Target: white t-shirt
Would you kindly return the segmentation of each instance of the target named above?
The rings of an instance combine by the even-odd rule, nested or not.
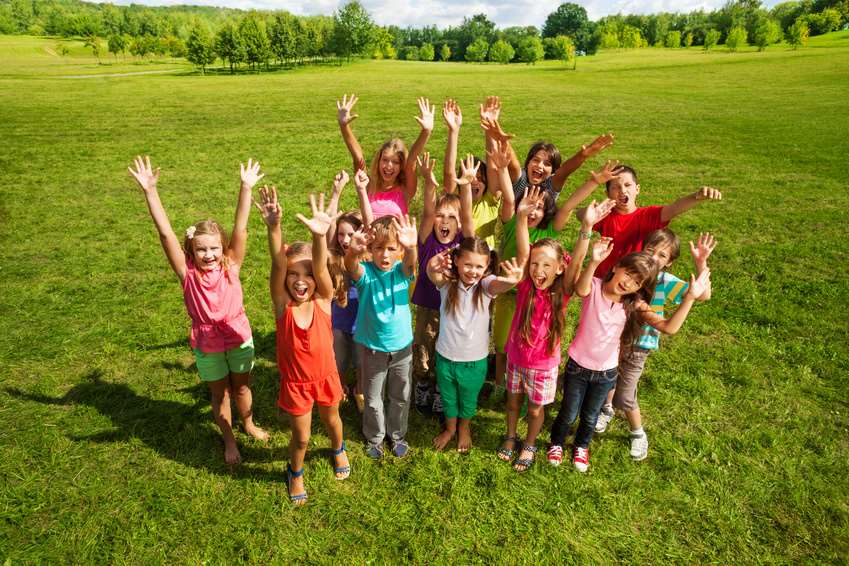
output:
[[[457,362],[471,362],[486,358],[489,351],[489,337],[490,303],[495,297],[489,293],[490,284],[495,280],[495,275],[488,275],[475,285],[467,287],[461,282],[457,285],[458,299],[457,308],[451,313],[447,312],[446,304],[449,287],[448,283],[440,289],[440,327],[435,350],[446,359]],[[482,286],[482,304],[478,305],[474,300],[475,290],[478,285]]]

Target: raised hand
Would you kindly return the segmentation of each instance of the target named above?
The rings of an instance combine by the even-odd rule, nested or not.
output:
[[[483,119],[481,122],[481,127],[485,130],[486,134],[496,140],[506,142],[513,138],[514,134],[508,134],[504,132],[500,124],[497,120]]]
[[[524,272],[524,266],[518,264],[517,260],[514,256],[513,258],[501,262],[500,267],[503,274],[500,280],[516,285],[521,279]]]
[[[430,158],[430,153],[427,150],[417,157],[417,166],[419,174],[429,186],[438,186],[438,183],[434,174],[435,164],[436,166],[436,160]]]
[[[432,131],[434,127],[434,106],[432,106],[427,98],[421,97],[418,100],[420,116],[414,117],[419,124],[422,130]]]
[[[600,263],[608,257],[612,251],[614,246],[612,238],[603,237],[593,243],[591,254],[591,261],[595,263]]]
[[[590,175],[595,182],[600,185],[604,184],[613,179],[618,178],[618,175],[614,173],[615,169],[621,164],[616,160],[608,160],[600,171],[591,171]]]
[[[485,103],[480,105],[480,115],[481,121],[489,120],[498,121],[500,116],[501,106],[500,97],[496,96],[488,96],[485,101]]]
[[[360,228],[351,235],[351,239],[348,250],[357,256],[359,256],[365,253],[374,236],[373,235],[373,230]]]
[[[348,182],[350,178],[348,174],[345,170],[341,170],[340,172],[335,175],[333,185],[333,191],[336,193],[340,193],[344,187]]]
[[[354,183],[356,187],[359,191],[367,191],[370,179],[364,169],[359,169],[356,173],[354,179]]]
[[[611,133],[607,133],[598,137],[588,145],[582,145],[581,154],[586,158],[592,157],[607,148],[613,145],[614,141],[614,135]]]
[[[352,114],[352,110],[359,98],[353,94],[349,96],[347,95],[343,95],[343,99],[336,102],[337,108],[337,120],[341,127],[349,124],[359,116],[356,114]]]
[[[262,179],[265,175],[260,173],[260,166],[259,162],[255,162],[249,158],[247,165],[240,163],[240,173],[241,185],[251,190],[261,178]]]
[[[399,218],[393,218],[392,222],[396,230],[399,244],[404,248],[411,248],[416,246],[418,241],[418,234],[416,226],[415,219],[410,219],[409,215],[404,215]]]
[[[520,202],[516,210],[516,215],[526,217],[535,210],[544,199],[544,189],[541,189],[538,185],[534,185],[529,187],[525,196]]]
[[[282,210],[279,203],[276,186],[269,187],[264,185],[260,190],[260,202],[254,201],[254,203],[258,209],[265,224],[270,227],[279,225],[282,214]]]
[[[507,167],[510,161],[509,145],[504,141],[498,139],[496,142],[495,150],[491,151],[487,150],[487,166],[493,168],[493,170],[497,171]]]
[[[461,176],[455,181],[459,185],[470,185],[475,179],[481,162],[475,163],[474,156],[471,154],[467,154],[466,158],[460,162]]]
[[[317,206],[314,194],[310,194],[310,202],[312,218],[308,219],[300,213],[296,214],[297,219],[309,229],[315,236],[325,236],[331,225],[342,213],[338,213],[334,216],[330,216],[325,209],[325,201],[323,193],[319,193],[319,200]]]
[[[586,207],[582,220],[583,226],[591,227],[604,218],[615,208],[616,201],[610,199],[606,199],[598,203],[594,200]]]
[[[447,99],[444,104],[443,109],[443,118],[449,130],[454,131],[459,130],[462,123],[462,114],[460,108],[454,99]]]
[[[434,255],[428,262],[427,269],[432,272],[441,274],[447,277],[451,276],[452,261],[451,257],[452,249],[447,249]]]
[[[697,277],[691,274],[689,286],[687,292],[687,296],[697,300],[699,300],[707,293],[710,288],[710,269],[705,269]]]
[[[142,157],[138,155],[134,160],[135,169],[128,167],[129,174],[133,177],[144,192],[155,190],[160,173],[160,169],[153,170],[150,161],[149,156]]]
[[[722,195],[720,191],[714,188],[707,186],[701,186],[694,194],[697,201],[706,200],[722,200]]]
[[[706,266],[708,257],[709,257],[716,246],[716,241],[713,235],[709,233],[700,233],[695,245],[691,240],[689,243],[691,254],[696,265],[702,267]]]

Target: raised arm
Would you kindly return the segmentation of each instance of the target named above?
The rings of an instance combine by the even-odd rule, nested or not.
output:
[[[473,155],[468,154],[466,159],[461,162],[461,177],[457,182],[459,186],[460,196],[460,223],[463,236],[467,238],[475,236],[475,226],[473,214],[473,204],[471,183],[475,180],[480,164],[475,164]]]
[[[368,196],[368,188],[370,180],[365,170],[361,169],[355,174],[354,182],[357,192],[359,205],[364,226],[369,228],[374,220],[372,208]]]
[[[591,238],[593,225],[608,215],[614,209],[616,202],[610,199],[600,202],[592,201],[588,207],[581,222],[581,226],[577,240],[572,252],[572,257],[570,262],[565,271],[563,289],[565,293],[570,295],[574,293],[576,284],[582,272],[581,268],[589,247],[589,243]]]
[[[544,198],[542,190],[537,186],[531,186],[528,191],[527,195],[523,198],[516,210],[516,224],[515,231],[517,255],[517,262],[523,264],[527,261],[530,253],[530,240],[528,222],[528,215],[542,205]]]
[[[700,233],[699,237],[696,244],[691,241],[689,243],[696,271],[697,276],[701,275],[704,271],[708,269],[707,261],[717,243],[713,235],[709,233]],[[710,299],[712,292],[712,286],[709,280],[704,294],[701,295],[698,300],[706,300]]]
[[[502,142],[495,141],[493,149],[487,151],[488,161],[487,165],[488,172],[492,171],[501,192],[501,202],[499,215],[502,223],[508,222],[514,215],[515,198],[508,170],[508,166],[510,159],[510,151],[508,145]]]
[[[283,245],[280,224],[282,210],[279,204],[276,187],[272,186],[271,188],[265,187],[260,188],[260,201],[256,205],[267,228],[268,245],[272,263],[269,282],[272,301],[276,319],[282,315],[290,299],[289,294],[285,286],[285,277],[287,269],[286,247]]]
[[[308,219],[298,212],[296,216],[300,222],[306,226],[312,234],[312,253],[313,275],[316,285],[316,296],[329,302],[334,297],[334,286],[328,268],[328,256],[326,236],[335,218],[330,216],[325,209],[324,194],[320,193],[317,205],[314,194],[310,194],[310,202],[312,217]]]
[[[344,261],[345,270],[350,278],[355,281],[359,281],[365,272],[360,262],[360,258],[366,251],[369,243],[373,237],[371,230],[366,230],[360,229],[352,235],[350,244],[345,254]]]
[[[440,288],[447,284],[450,279],[450,274],[452,262],[451,257],[452,249],[447,249],[434,255],[428,262],[426,269],[427,276],[436,287]]]
[[[680,329],[687,317],[696,299],[697,300],[705,300],[701,297],[706,293],[710,283],[710,270],[706,269],[697,277],[691,274],[690,283],[687,292],[681,304],[672,316],[667,319],[651,311],[649,306],[645,304],[638,311],[641,321],[652,326],[659,331],[665,334],[670,335],[677,333]]]
[[[443,118],[446,124],[448,132],[448,137],[445,150],[443,170],[443,188],[446,193],[453,193],[456,188],[456,158],[460,127],[462,123],[462,114],[460,109],[456,102],[452,99],[447,99],[444,104],[443,109]]]
[[[264,177],[260,172],[260,163],[249,159],[247,165],[240,164],[240,191],[235,216],[234,225],[230,241],[228,256],[236,265],[241,266],[245,256],[247,239],[247,224],[252,202],[252,190],[258,181]]]
[[[613,144],[614,140],[614,136],[611,132],[598,137],[588,145],[582,145],[581,149],[561,165],[554,174],[552,180],[552,186],[556,191],[560,191],[570,175],[579,169],[587,159],[597,154]]]
[[[348,174],[344,169],[334,176],[333,188],[327,210],[326,212],[333,220],[327,233],[326,238],[328,247],[334,245],[332,241],[336,231],[336,218],[338,218],[338,206],[342,191],[349,180]]]
[[[418,171],[424,181],[424,193],[422,215],[421,221],[418,232],[418,241],[424,243],[432,232],[435,219],[435,196],[437,185],[436,179],[434,174],[435,160],[431,159],[429,152],[425,152],[417,158]]]
[[[721,192],[713,187],[703,186],[691,194],[677,200],[671,204],[664,206],[661,212],[661,221],[665,223],[670,221],[679,215],[692,208],[702,201],[707,200],[721,200],[722,196]]]
[[[357,96],[353,94],[349,96],[344,94],[342,100],[337,100],[337,120],[339,124],[343,140],[351,155],[353,162],[353,170],[365,169],[366,167],[362,149],[352,130],[351,122],[359,116],[352,113],[353,107],[358,100]]]
[[[590,294],[592,287],[592,280],[595,270],[601,262],[609,256],[613,249],[613,242],[612,238],[603,237],[592,244],[591,259],[578,278],[574,288],[575,294],[581,297],[585,297]]]
[[[509,141],[515,136],[504,132],[500,124],[497,120],[487,119],[482,119],[481,126],[484,130],[487,136],[500,143],[506,144],[509,154],[508,170],[511,181],[511,191],[512,189],[512,184],[518,179],[521,174],[521,165],[517,156]]]
[[[518,262],[516,258],[511,258],[500,263],[500,267],[503,274],[490,283],[488,290],[490,295],[498,295],[511,289],[517,285],[523,276],[524,270],[524,263]]]
[[[560,232],[565,226],[571,213],[584,200],[589,197],[596,188],[610,180],[617,177],[613,172],[619,165],[619,161],[608,161],[599,172],[591,171],[589,177],[586,182],[573,192],[559,208],[553,222],[553,228]],[[579,221],[582,217],[585,209],[581,209],[578,214]]]
[[[157,184],[160,173],[160,169],[153,170],[148,156],[137,156],[134,161],[134,167],[128,167],[128,171],[143,191],[149,211],[158,232],[162,248],[171,267],[182,283],[186,275],[186,263],[185,254],[172,228],[158,194]]]
[[[403,267],[405,274],[409,277],[415,276],[417,263],[417,240],[418,234],[416,227],[415,219],[410,219],[409,215],[405,215],[399,218],[393,218],[392,222],[398,234],[398,241],[404,250]]]
[[[428,99],[421,97],[418,100],[420,115],[415,118],[419,124],[421,129],[418,137],[411,148],[405,164],[405,172],[406,186],[404,190],[407,203],[410,204],[414,198],[417,191],[416,165],[418,157],[423,150],[432,132],[434,125],[434,107],[430,104]]]

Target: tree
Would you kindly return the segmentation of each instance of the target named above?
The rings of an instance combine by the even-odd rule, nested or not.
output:
[[[114,55],[117,60],[117,56],[126,52],[128,45],[127,37],[121,34],[116,33],[109,36],[107,43],[108,51]]]
[[[637,48],[641,47],[646,44],[639,29],[630,25],[624,25],[619,33],[619,39],[621,47],[628,49]]]
[[[832,8],[828,8],[819,13],[814,13],[806,15],[807,22],[809,26],[810,35],[821,35],[836,30],[840,25],[841,20],[840,13],[836,10]]]
[[[580,5],[573,3],[563,3],[553,12],[547,16],[542,32],[542,38],[562,35],[571,37],[577,48],[587,53],[596,52],[590,42],[593,30],[585,9]]]
[[[297,37],[300,24],[297,18],[288,12],[280,12],[276,14],[269,31],[270,48],[278,61],[287,61],[295,59],[297,55]]]
[[[85,38],[84,43],[84,47],[91,49],[93,54],[97,59],[100,65],[100,55],[102,51],[102,46],[100,42],[100,38],[95,35],[90,35]]]
[[[187,54],[187,50],[186,43],[181,39],[177,37],[173,36],[169,36],[166,40],[166,45],[169,53],[172,58],[176,58],[185,57]]]
[[[765,50],[767,46],[779,42],[781,38],[781,30],[779,24],[775,21],[769,18],[764,18],[758,25],[755,32],[755,45],[757,45],[759,51]]]
[[[809,27],[804,16],[800,16],[789,29],[787,33],[787,39],[789,44],[793,46],[794,50],[801,46],[807,46],[809,35]]]
[[[515,54],[515,51],[511,44],[504,40],[500,39],[491,46],[489,50],[489,60],[495,62],[506,64],[512,60]]]
[[[570,62],[575,63],[575,45],[569,36],[560,35],[553,38],[547,38],[543,41],[549,41],[550,56],[555,59],[562,60],[567,66]]]
[[[485,61],[489,48],[488,42],[481,36],[466,48],[465,59],[472,62],[481,62]]]
[[[71,52],[65,43],[57,43],[55,47],[55,51],[61,56],[64,57],[66,56]]]
[[[694,37],[692,32],[687,32],[684,36],[683,40],[684,46],[689,48],[693,45]]]
[[[726,40],[726,45],[730,51],[735,52],[739,47],[747,45],[747,34],[745,29],[739,25],[730,30]]]
[[[435,56],[434,46],[429,43],[424,43],[419,49],[419,56],[420,60],[425,61],[433,61]]]
[[[403,47],[402,54],[404,60],[413,61],[417,61],[420,59],[419,48],[413,45]]]
[[[446,61],[450,60],[451,56],[451,50],[449,46],[447,44],[443,44],[440,48],[440,58],[442,61]]]
[[[213,39],[207,28],[201,25],[195,25],[192,29],[186,44],[188,61],[201,68],[202,74],[205,74],[205,67],[215,61],[216,55],[213,45]]]
[[[537,37],[526,37],[520,44],[517,53],[519,60],[528,64],[535,64],[536,62],[544,59],[544,48],[541,40]]]
[[[708,51],[715,46],[719,41],[721,34],[718,30],[712,29],[707,32],[705,36],[704,45],[703,50]]]
[[[483,39],[487,46],[487,51],[489,45],[495,38],[495,23],[489,20],[486,15],[481,13],[475,15],[470,18],[464,18],[462,25],[454,31],[453,35],[456,35],[458,42],[458,54],[465,57],[466,51],[474,43],[479,39]],[[451,36],[453,31],[449,28],[443,36],[447,38]],[[485,50],[480,61],[484,61],[486,57],[486,52]],[[478,50],[482,44],[478,43]],[[470,60],[467,56],[465,60]],[[475,56],[479,56],[478,52]]]
[[[350,61],[351,55],[363,55],[371,43],[374,25],[370,16],[363,6],[357,0],[353,0],[347,4],[340,10],[334,13],[334,27],[333,42],[335,46],[337,55],[345,57]]]
[[[267,32],[265,23],[254,10],[247,14],[239,23],[238,33],[244,46],[245,59],[253,68],[259,64],[264,64],[267,68],[268,60],[271,55],[270,41]]]
[[[214,52],[224,61],[228,61],[231,74],[233,73],[236,66],[247,59],[247,55],[245,47],[238,29],[236,25],[231,22],[221,28],[216,35],[214,43]]]
[[[377,58],[394,59],[398,55],[395,46],[394,48],[395,37],[388,28],[382,27],[375,27],[372,36],[372,57]]]
[[[804,9],[801,2],[794,0],[790,0],[775,5],[770,11],[770,16],[778,21],[784,31],[788,31],[798,18],[804,14]]]
[[[681,31],[669,31],[664,39],[664,46],[668,48],[679,48],[681,45]]]

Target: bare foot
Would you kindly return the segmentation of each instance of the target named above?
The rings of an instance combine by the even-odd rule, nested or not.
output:
[[[294,505],[299,506],[306,504],[306,498],[292,499],[291,498],[300,496],[306,493],[304,485],[304,478],[303,475],[291,478],[289,483],[288,490],[290,499]]]
[[[433,439],[433,445],[436,450],[439,451],[443,450],[448,443],[454,438],[455,432],[447,429],[438,435]]]
[[[458,438],[457,451],[460,453],[468,453],[472,446],[471,432],[468,423],[461,424],[458,428]]]
[[[235,442],[229,443],[225,442],[225,449],[224,451],[225,463],[229,465],[235,465],[241,463],[241,456],[237,446]]]
[[[335,461],[333,466],[338,469],[341,468],[348,468],[345,471],[335,472],[335,476],[337,480],[342,480],[348,478],[350,475],[350,466],[349,461],[347,455],[347,451],[343,451],[342,453],[334,456]]]
[[[246,433],[254,438],[264,442],[265,441],[269,440],[270,436],[265,430],[253,424],[243,426]]]

